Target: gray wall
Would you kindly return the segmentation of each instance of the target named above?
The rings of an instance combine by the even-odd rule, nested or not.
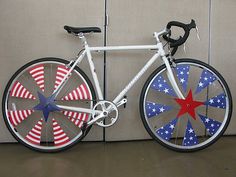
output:
[[[236,1],[232,0],[227,0],[223,1],[217,0],[180,0],[176,1],[168,0],[107,0],[107,9],[109,16],[109,22],[107,34],[107,45],[150,44],[154,43],[151,33],[162,29],[168,21],[177,20],[188,23],[191,18],[195,19],[200,30],[201,41],[197,40],[196,35],[192,32],[186,46],[187,53],[184,53],[182,46],[175,57],[187,57],[198,58],[203,61],[209,62],[222,73],[228,82],[234,98],[236,97],[235,87],[236,83],[233,74],[236,61],[234,60],[236,32],[235,27],[236,22],[235,13]],[[37,58],[48,56],[52,56],[69,59],[75,55],[79,47],[81,48],[79,41],[74,37],[66,34],[62,27],[66,24],[77,26],[87,26],[92,25],[101,27],[103,29],[104,24],[105,0],[88,0],[84,1],[80,0],[42,0],[38,1],[26,0],[0,0],[0,60],[2,64],[0,66],[0,81],[1,85],[0,92],[2,93],[7,82],[14,72],[25,63]],[[130,80],[144,64],[153,52],[107,52],[107,99],[112,99]],[[149,138],[141,122],[138,107],[139,95],[145,80],[150,73],[147,73],[135,87],[128,94],[128,99],[127,109],[121,109],[120,114],[120,118],[117,123],[113,127],[106,129],[105,137],[107,141],[118,140],[145,139]],[[0,119],[0,142],[14,141],[6,128],[2,119]],[[103,129],[95,126],[85,140],[102,140],[103,136]],[[103,82],[103,54],[95,55],[95,62],[99,75],[100,82]],[[91,35],[88,40],[94,45],[104,45],[103,41],[104,33]],[[236,134],[236,121],[233,114],[231,123],[227,131],[228,134]],[[85,63],[83,63],[82,68],[89,73]]]

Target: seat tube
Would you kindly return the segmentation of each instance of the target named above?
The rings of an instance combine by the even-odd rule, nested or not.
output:
[[[95,86],[98,96],[99,100],[103,100],[104,99],[103,96],[100,85],[98,79],[96,71],[94,64],[92,60],[91,52],[89,47],[88,44],[85,44],[85,49],[87,56],[87,57],[89,64],[93,79]]]

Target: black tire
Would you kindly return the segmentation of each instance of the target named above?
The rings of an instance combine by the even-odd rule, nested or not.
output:
[[[57,58],[53,58],[49,57],[47,58],[43,58],[34,60],[26,64],[16,71],[7,84],[6,88],[5,88],[2,100],[2,110],[5,123],[8,129],[16,140],[25,146],[33,150],[41,152],[57,152],[66,150],[70,148],[83,139],[87,134],[91,128],[91,126],[87,127],[86,132],[69,144],[65,146],[53,149],[43,149],[39,147],[41,146],[33,146],[25,141],[22,140],[17,134],[17,130],[11,125],[7,111],[8,109],[8,101],[11,89],[13,84],[18,78],[22,74],[23,70],[24,72],[33,65],[35,65],[39,63],[49,62],[55,62],[59,64],[66,65],[70,62],[68,61],[63,59]],[[93,106],[96,102],[96,96],[93,85],[92,84],[87,75],[77,66],[76,66],[74,70],[76,72],[80,74],[85,81],[91,93],[91,103]],[[91,114],[90,117],[91,119]]]
[[[145,106],[145,102],[147,102],[146,98],[149,90],[151,87],[151,83],[154,79],[156,77],[160,74],[164,73],[165,67],[166,69],[165,65],[163,65],[157,68],[149,77],[145,83],[140,96],[140,102],[139,106],[141,118],[146,130],[153,139],[163,146],[169,149],[180,152],[191,152],[201,150],[211,145],[217,141],[223,134],[227,128],[231,118],[232,112],[232,97],[228,86],[225,80],[218,71],[217,71],[211,66],[205,63],[198,60],[192,59],[178,59],[174,62],[178,65],[177,66],[184,63],[191,63],[203,68],[207,68],[210,72],[214,73],[220,81],[219,82],[221,83],[227,97],[227,111],[225,112],[224,125],[223,123],[220,125],[224,127],[219,128],[217,132],[217,136],[212,135],[213,139],[210,138],[212,137],[208,135],[205,137],[209,138],[206,142],[205,144],[195,147],[195,145],[191,148],[182,148],[183,144],[181,145],[176,145],[176,146],[169,143],[163,139],[159,136],[156,129],[154,128],[150,128],[152,124],[148,122],[149,118],[148,120],[145,109],[147,109]],[[206,114],[211,111],[209,104],[206,109]],[[208,87],[207,89],[207,93],[209,93]],[[186,127],[186,132],[187,130],[187,125]],[[207,98],[209,98],[208,95]]]

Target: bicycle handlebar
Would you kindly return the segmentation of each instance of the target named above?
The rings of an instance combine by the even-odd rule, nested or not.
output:
[[[177,21],[172,21],[168,23],[166,27],[169,31],[167,34],[163,35],[163,37],[166,41],[170,43],[170,47],[175,49],[172,50],[175,51],[175,52],[172,53],[175,53],[176,51],[178,47],[179,46],[186,42],[186,41],[189,36],[190,31],[192,28],[196,28],[196,24],[194,20],[192,19],[190,23],[189,24],[185,24]],[[179,39],[176,39],[170,38],[171,34],[171,27],[174,26],[182,28],[184,31],[185,32],[184,35],[179,37]]]

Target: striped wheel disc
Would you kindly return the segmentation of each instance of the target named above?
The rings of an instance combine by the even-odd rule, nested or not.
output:
[[[50,97],[62,82],[66,79],[66,82],[58,95],[52,102],[54,104],[92,109],[94,104],[92,100],[95,100],[95,95],[91,83],[85,74],[77,67],[72,72],[69,76],[67,74],[69,70],[67,67],[68,61],[50,58],[48,59],[40,59],[29,63],[19,69],[9,82],[4,94],[4,109],[3,109],[5,121],[10,131],[18,141],[33,149],[45,152],[49,152],[62,150],[71,146],[82,138],[81,126],[90,120],[91,116],[90,114],[59,109],[47,109],[46,105],[42,107],[42,98],[48,101]],[[45,112],[47,112],[47,116],[45,118]]]

